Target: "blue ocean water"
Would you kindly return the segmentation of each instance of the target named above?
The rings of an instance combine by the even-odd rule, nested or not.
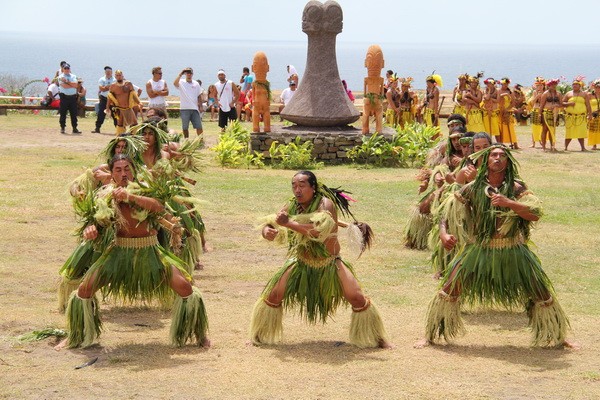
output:
[[[142,88],[150,77],[152,66],[162,66],[165,80],[170,84],[172,95],[178,94],[171,84],[181,69],[190,65],[195,69],[194,79],[202,79],[205,89],[216,80],[216,70],[223,68],[231,80],[238,81],[244,66],[251,66],[255,51],[265,51],[270,65],[269,79],[274,89],[286,88],[286,65],[293,64],[302,76],[306,62],[307,42],[259,41],[226,41],[203,39],[146,38],[79,35],[75,37],[0,32],[0,74],[11,74],[36,79],[53,76],[61,59],[71,63],[73,73],[83,78],[88,89],[88,97],[95,97],[96,82],[103,74],[103,67],[107,65],[123,70],[126,78]],[[540,46],[444,44],[392,44],[383,42],[379,44],[384,52],[385,70],[391,69],[401,76],[412,76],[415,80],[414,87],[423,90],[425,77],[434,71],[443,77],[445,90],[453,87],[459,74],[484,71],[486,76],[497,78],[510,77],[513,83],[530,86],[536,76],[555,77],[565,76],[569,81],[576,75],[582,74],[589,80],[600,78],[600,69],[597,61],[600,45],[580,46]],[[337,58],[340,75],[353,91],[362,91],[365,74],[364,59],[369,43],[337,42]]]

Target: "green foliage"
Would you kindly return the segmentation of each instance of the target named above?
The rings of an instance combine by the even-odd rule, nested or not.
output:
[[[398,127],[397,132],[390,140],[377,133],[370,136],[366,135],[362,138],[363,143],[348,152],[348,157],[357,163],[373,165],[377,167],[399,167],[404,168],[413,167],[418,168],[425,164],[427,154],[431,148],[435,146],[438,140],[433,138],[440,133],[438,127],[430,127],[423,124],[413,123],[402,128]]]
[[[53,328],[44,328],[46,329],[32,331],[32,332],[22,335],[17,338],[20,342],[29,342],[42,340],[52,336],[54,336],[60,339],[61,338],[67,336],[67,332],[61,329]]]
[[[567,82],[562,82],[558,84],[556,88],[557,92],[563,95],[572,90],[572,85]]]
[[[297,136],[292,142],[286,145],[284,144],[280,144],[275,140],[271,145],[269,151],[273,168],[284,169],[315,169],[323,167],[323,162],[317,162],[312,155],[313,143],[309,141],[307,141],[301,144],[301,137]]]
[[[249,168],[253,166],[260,168],[264,167],[263,155],[255,151],[253,152],[250,151],[250,132],[246,129],[237,121],[232,121],[229,125],[226,131],[220,135],[219,140],[217,145],[210,149],[217,153],[216,157],[219,164],[223,167],[235,168],[244,167]]]

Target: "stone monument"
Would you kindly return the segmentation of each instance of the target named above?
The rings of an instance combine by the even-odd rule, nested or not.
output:
[[[313,127],[329,127],[344,126],[358,120],[360,116],[359,112],[350,101],[342,85],[338,69],[336,55],[336,36],[342,31],[343,21],[343,15],[341,7],[337,2],[330,0],[323,3],[314,0],[308,2],[304,8],[302,20],[302,30],[308,35],[308,46],[306,67],[303,77],[293,98],[283,110],[281,117],[300,126]]]
[[[252,115],[253,129],[253,133],[260,133],[260,121],[262,120],[264,124],[264,132],[267,133],[271,131],[270,122],[270,96],[271,98],[270,84],[266,77],[269,70],[269,66],[267,58],[264,52],[259,51],[255,53],[252,66],[252,71],[255,75],[255,78],[252,84],[253,98],[253,111]]]
[[[362,134],[369,134],[369,120],[371,116],[375,116],[375,132],[382,133],[382,121],[383,107],[382,100],[384,92],[384,81],[381,75],[381,71],[384,67],[384,60],[381,48],[377,45],[371,45],[368,49],[365,60],[365,66],[367,69],[367,76],[364,80],[364,92],[362,124]]]

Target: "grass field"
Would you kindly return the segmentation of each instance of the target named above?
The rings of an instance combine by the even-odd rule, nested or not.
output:
[[[209,350],[193,347],[173,348],[168,345],[169,312],[155,307],[123,306],[107,302],[101,305],[105,329],[97,345],[85,350],[53,351],[54,339],[21,343],[15,337],[39,328],[65,327],[64,316],[56,311],[57,272],[77,243],[72,234],[76,224],[66,187],[86,167],[99,164],[97,156],[111,136],[92,134],[93,118],[80,119],[81,136],[60,135],[57,117],[12,114],[0,117],[0,369],[0,398],[62,399],[66,398],[339,399],[429,399],[452,398],[499,399],[591,399],[600,397],[600,268],[600,197],[597,190],[600,152],[564,152],[550,154],[527,148],[516,153],[524,180],[544,202],[545,213],[533,235],[535,249],[555,286],[559,298],[572,323],[571,338],[583,347],[579,351],[531,348],[525,313],[475,309],[465,312],[466,335],[451,344],[417,350],[411,346],[422,336],[426,308],[437,287],[427,263],[428,253],[404,249],[401,239],[409,208],[417,199],[416,171],[396,169],[358,169],[352,166],[327,167],[315,173],[325,183],[348,188],[359,201],[353,206],[356,217],[370,223],[376,234],[375,247],[358,260],[352,260],[365,292],[379,305],[395,348],[391,350],[360,350],[347,344],[350,310],[343,307],[327,325],[309,326],[291,313],[284,316],[284,342],[277,346],[256,347],[246,345],[251,308],[269,277],[284,262],[285,250],[263,240],[255,229],[259,217],[276,211],[289,198],[292,170],[224,170],[213,161],[214,153],[207,149],[217,142],[217,123],[205,122],[205,165],[192,192],[206,203],[202,210],[211,251],[202,258],[206,269],[195,272],[196,285],[202,290],[209,315],[212,346]],[[520,145],[530,145],[529,127],[518,127]],[[98,356],[95,365],[75,371],[74,367]],[[173,120],[170,127],[177,129],[179,121]],[[560,127],[558,137],[565,137]]]

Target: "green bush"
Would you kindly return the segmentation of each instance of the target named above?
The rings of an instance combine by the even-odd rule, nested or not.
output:
[[[251,153],[250,146],[250,132],[246,129],[237,121],[233,121],[229,125],[226,131],[220,135],[219,140],[217,145],[210,150],[216,151],[216,158],[220,165],[224,167],[235,168],[244,167],[249,168],[252,166],[259,168],[264,167],[263,155],[255,151]]]
[[[371,165],[378,167],[399,167],[404,168],[413,167],[417,168],[424,165],[429,150],[437,144],[438,140],[433,138],[439,134],[439,127],[429,127],[423,124],[413,123],[402,128],[396,127],[396,134],[389,140],[377,133],[370,136],[363,136],[361,145],[355,147],[348,152],[348,157],[357,163]]]
[[[309,141],[307,141],[302,144],[300,143],[301,139],[298,135],[290,144],[280,144],[275,140],[271,145],[269,151],[273,168],[286,169],[313,169],[320,168],[324,165],[322,162],[318,162],[312,157],[313,143]]]

